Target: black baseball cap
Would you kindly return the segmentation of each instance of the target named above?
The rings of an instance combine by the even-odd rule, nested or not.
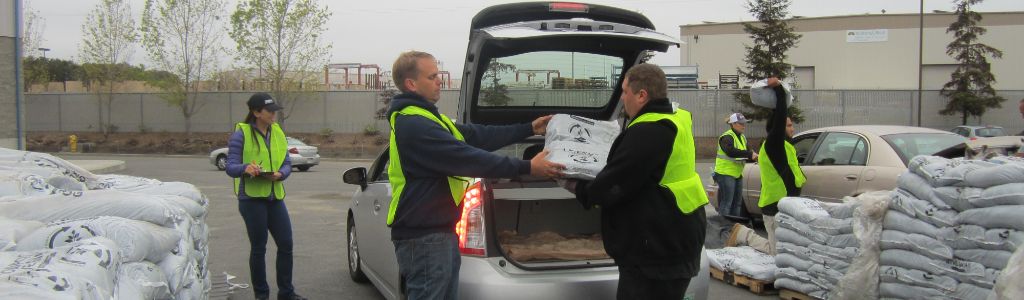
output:
[[[266,93],[260,92],[252,95],[247,102],[249,109],[257,111],[264,109],[274,112],[279,111],[283,108],[279,105],[276,102],[270,95]]]

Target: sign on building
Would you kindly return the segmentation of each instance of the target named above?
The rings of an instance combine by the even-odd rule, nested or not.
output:
[[[739,75],[725,75],[719,74],[719,89],[739,89]]]
[[[849,43],[859,43],[880,42],[884,42],[888,41],[888,29],[873,29],[871,30],[846,30],[846,41]]]

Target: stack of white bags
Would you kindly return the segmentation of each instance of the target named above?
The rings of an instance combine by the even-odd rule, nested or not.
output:
[[[151,179],[120,175],[96,175],[52,155],[0,148],[0,299],[206,299],[212,286],[206,265],[208,253],[206,217],[207,199],[194,185],[181,182],[163,182]]]
[[[775,217],[777,228],[775,232],[777,240],[776,272],[775,287],[793,290],[817,298],[825,298],[830,291],[835,290],[840,280],[850,267],[852,261],[860,251],[861,243],[854,233],[854,211],[860,204],[859,198],[847,198],[845,203],[836,205],[825,204],[812,199],[795,197],[787,197],[779,201],[779,212]]]
[[[1001,273],[1007,270],[1019,274],[1019,265],[1008,263],[1024,241],[1024,160],[1010,157],[999,157],[984,161],[980,160],[947,159],[939,157],[920,156],[910,160],[908,172],[900,176],[897,189],[893,192],[881,237],[880,278],[879,294],[883,298],[922,298],[987,299],[995,287],[999,295],[1007,295],[996,286]],[[1019,286],[1020,281],[1008,285]]]

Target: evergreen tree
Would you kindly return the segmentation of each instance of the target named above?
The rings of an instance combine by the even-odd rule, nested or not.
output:
[[[945,31],[954,35],[954,39],[947,47],[946,53],[960,63],[951,75],[951,80],[942,87],[941,94],[950,99],[945,108],[939,111],[942,115],[961,115],[962,125],[966,125],[969,116],[981,116],[990,108],[1001,108],[1001,103],[1007,99],[997,95],[991,84],[996,81],[986,56],[1001,58],[1002,54],[1000,50],[979,42],[980,36],[986,34],[986,29],[977,25],[982,18],[981,14],[970,10],[971,5],[982,2],[982,0],[957,0],[956,5],[956,13],[957,19]]]
[[[786,62],[787,51],[796,45],[801,37],[785,20],[790,0],[748,0],[747,5],[748,10],[759,22],[744,23],[744,31],[750,35],[754,42],[753,46],[745,45],[746,55],[744,59],[746,70],[738,67],[737,71],[740,76],[748,81],[754,81],[770,77],[776,77],[783,79],[790,76],[790,71],[793,66]],[[749,92],[735,92],[734,97],[735,101],[741,103],[743,107],[740,111],[749,119],[756,120],[763,120],[768,119],[772,110],[755,105],[751,102]],[[791,117],[795,123],[801,123],[804,119],[801,112],[795,104],[789,108]]]
[[[506,84],[500,84],[501,75],[507,72],[515,72],[516,65],[501,63],[496,59],[492,59],[486,71],[483,76],[482,81],[483,85],[481,89],[481,96],[480,101],[489,106],[506,106],[512,99],[508,94],[509,92]]]

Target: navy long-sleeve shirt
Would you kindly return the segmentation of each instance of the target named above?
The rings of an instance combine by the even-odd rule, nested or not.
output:
[[[456,176],[483,178],[508,178],[530,173],[530,165],[528,161],[489,152],[522,140],[534,134],[531,124],[527,123],[514,125],[496,126],[469,124],[455,124],[465,138],[464,142],[456,139],[448,128],[422,116],[397,114],[393,125],[395,144],[390,147],[397,147],[401,166],[406,182],[397,207],[392,225],[392,239],[399,240],[419,237],[428,234],[440,232],[452,232],[461,212],[461,207],[456,207],[448,186],[447,177]],[[388,117],[408,106],[417,106],[425,109],[440,119],[437,107],[416,94],[404,93],[394,97],[388,112]]]
[[[245,168],[248,163],[242,161],[242,153],[244,145],[244,134],[240,131],[236,131],[231,134],[228,143],[228,148],[227,165],[225,169],[226,174],[233,178],[238,178],[245,175]],[[282,174],[280,181],[286,180],[290,175],[292,167],[289,155],[286,154],[284,161],[278,171]],[[244,193],[244,179],[239,184],[239,192],[237,196],[239,200],[247,200],[251,198]],[[266,145],[268,150],[271,148],[270,142],[266,135],[255,129],[257,136],[261,138]],[[274,200],[275,194],[271,193],[268,199]],[[253,123],[249,126],[255,126]]]

